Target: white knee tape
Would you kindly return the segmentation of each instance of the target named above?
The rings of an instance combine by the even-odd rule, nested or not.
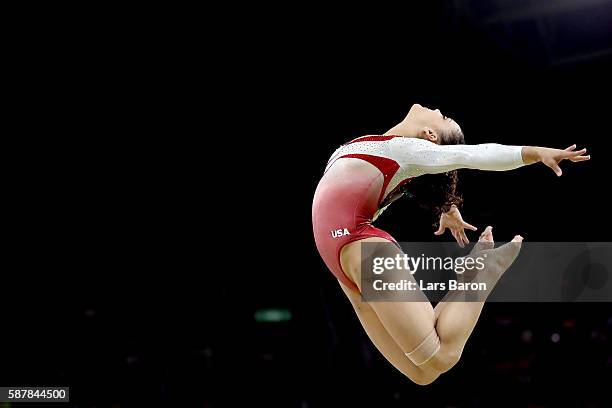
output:
[[[431,333],[427,335],[425,339],[411,352],[405,354],[417,367],[425,363],[435,355],[439,351],[440,347],[440,340],[434,327]]]

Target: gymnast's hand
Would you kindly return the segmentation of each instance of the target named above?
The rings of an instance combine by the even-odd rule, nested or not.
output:
[[[524,146],[522,152],[523,162],[526,164],[541,162],[552,169],[558,177],[562,175],[562,171],[558,164],[563,160],[569,160],[573,162],[578,162],[590,160],[590,155],[585,155],[587,149],[577,150],[575,144],[563,150],[540,147],[536,147]]]
[[[476,231],[476,227],[467,223],[463,220],[458,208],[454,205],[452,205],[449,211],[441,215],[438,230],[433,234],[438,235],[442,235],[445,231],[448,228],[462,249],[469,241],[465,233],[465,229]]]

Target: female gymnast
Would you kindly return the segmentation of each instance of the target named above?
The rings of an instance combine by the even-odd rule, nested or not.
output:
[[[463,134],[458,124],[441,113],[415,104],[411,108],[404,120],[382,135],[360,137],[338,148],[331,157],[315,192],[312,210],[313,230],[318,251],[328,267],[338,280],[342,289],[351,302],[360,321],[372,342],[391,364],[415,383],[422,385],[430,384],[441,374],[453,367],[459,360],[463,349],[480,315],[484,302],[439,302],[435,308],[426,299],[421,302],[364,302],[361,297],[361,242],[396,242],[390,234],[373,226],[372,221],[409,186],[408,181],[419,176],[436,174],[450,182],[444,202],[439,203],[441,210],[439,228],[434,234],[441,235],[448,228],[461,247],[469,242],[464,230],[477,230],[474,226],[463,221],[455,200],[456,169],[465,168],[494,171],[504,171],[539,162],[551,168],[560,177],[562,173],[559,163],[563,160],[577,162],[589,160],[585,149],[577,150],[575,144],[564,150],[550,148],[493,144],[465,145]],[[510,250],[489,268],[495,282],[518,254],[518,250]],[[492,228],[486,227],[474,251],[493,247]],[[512,241],[519,247],[522,239],[518,234]]]

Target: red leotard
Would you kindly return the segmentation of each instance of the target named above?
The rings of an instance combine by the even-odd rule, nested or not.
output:
[[[424,174],[440,173],[459,168],[474,168],[486,170],[509,170],[523,165],[520,146],[505,146],[494,144],[472,145],[450,145],[442,146],[420,139],[397,136],[366,136],[354,140],[340,147],[331,157],[315,192],[312,210],[313,231],[317,248],[325,263],[338,280],[358,292],[358,286],[344,274],[340,262],[340,252],[347,243],[371,237],[377,237],[396,242],[390,234],[371,225],[376,212],[385,207],[401,186],[414,177]]]

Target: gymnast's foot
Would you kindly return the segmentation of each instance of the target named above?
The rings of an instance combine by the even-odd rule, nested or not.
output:
[[[494,240],[491,226],[487,226],[481,235],[478,241],[468,256],[475,259],[480,258],[482,262],[475,263],[475,267],[468,270],[462,276],[464,282],[481,281],[486,281],[490,283],[496,282],[510,266],[514,262],[520,251],[523,238],[519,235],[515,236],[512,241],[498,248],[494,248]],[[477,266],[482,264],[482,267]]]

